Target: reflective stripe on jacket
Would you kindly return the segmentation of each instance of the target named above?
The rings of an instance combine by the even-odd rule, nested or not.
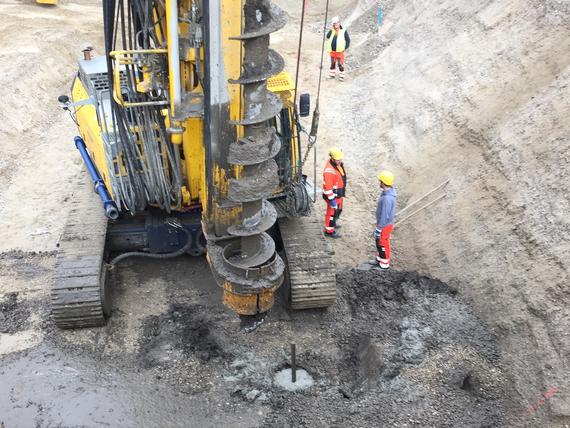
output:
[[[335,52],[344,52],[345,49],[348,48],[350,41],[348,34],[344,29],[340,28],[337,33],[334,29],[329,31],[327,34],[327,53],[333,51],[333,44],[335,44],[334,49]]]
[[[343,177],[345,176],[344,168],[340,165],[336,167],[331,164],[330,158],[327,162],[323,171],[323,194],[327,199],[332,200],[339,196],[338,195],[340,189],[344,190],[344,181]]]

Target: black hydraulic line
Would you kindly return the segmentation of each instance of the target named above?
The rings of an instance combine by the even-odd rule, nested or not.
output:
[[[187,239],[185,245],[181,248],[173,252],[169,253],[160,254],[156,253],[150,253],[137,251],[124,253],[117,256],[110,261],[107,265],[111,268],[121,261],[127,258],[134,257],[139,257],[157,259],[167,259],[174,258],[180,256],[184,254],[189,250],[192,245],[192,239],[190,233],[186,228],[182,227],[181,230],[186,235]]]

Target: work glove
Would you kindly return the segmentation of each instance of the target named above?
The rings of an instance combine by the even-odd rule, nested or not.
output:
[[[374,235],[377,240],[381,235],[381,229],[376,228],[374,232]]]
[[[337,208],[338,210],[338,206],[336,200],[337,199],[332,199],[331,201],[330,199],[330,204],[332,208],[336,210]]]

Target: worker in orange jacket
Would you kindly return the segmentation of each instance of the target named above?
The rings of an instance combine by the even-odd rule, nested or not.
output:
[[[329,158],[323,171],[323,198],[326,202],[327,206],[325,216],[325,224],[324,233],[326,237],[338,238],[341,236],[334,228],[338,228],[337,223],[343,207],[343,199],[345,195],[346,185],[346,172],[342,161],[343,157],[342,151],[337,148],[331,148],[329,152]]]

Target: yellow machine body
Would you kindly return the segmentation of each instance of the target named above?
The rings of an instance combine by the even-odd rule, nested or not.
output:
[[[207,54],[203,46],[198,49],[184,45],[173,39],[190,32],[190,23],[186,22],[191,10],[197,3],[187,0],[181,0],[172,8],[173,0],[166,0],[164,9],[155,8],[153,12],[156,22],[156,33],[159,38],[159,47],[149,49],[115,50],[109,53],[112,69],[112,96],[114,103],[125,111],[147,105],[161,109],[161,114],[168,129],[171,143],[180,147],[180,204],[171,204],[168,211],[183,212],[196,207],[202,210],[202,226],[209,239],[215,240],[227,236],[228,227],[239,223],[242,216],[242,205],[228,200],[228,192],[231,179],[240,179],[243,167],[239,165],[225,165],[214,162],[210,171],[207,166],[207,149],[204,132],[208,125],[204,115],[184,116],[177,110],[181,107],[174,102],[176,96],[174,85],[168,83],[169,100],[135,101],[126,98],[124,69],[136,65],[138,71],[134,74],[136,92],[149,95],[161,77],[153,71],[153,65],[168,60],[168,82],[176,81],[175,70],[179,71],[181,89],[186,97],[199,101],[205,94],[198,75],[204,75],[204,64]],[[94,103],[94,88],[87,87],[104,78],[102,71],[90,73],[86,72],[98,58],[80,60],[82,69],[72,86],[72,98],[75,108],[77,125],[88,151],[110,194],[115,200],[113,181],[125,176],[127,168],[120,155],[113,157],[105,149],[104,136],[116,133],[110,111],[102,108],[102,102]],[[244,137],[244,127],[238,123],[244,116],[244,86],[230,81],[239,79],[244,67],[243,41],[234,38],[244,31],[244,18],[236,19],[243,16],[244,4],[241,0],[220,0],[220,40],[223,54],[221,67],[225,74],[229,121],[236,124],[233,128],[236,140]],[[224,302],[236,312],[242,314],[253,314],[267,311],[273,303],[273,293],[281,284],[284,276],[278,275],[262,291],[244,292],[243,288],[222,277],[216,278],[224,291]],[[281,72],[267,79],[267,89],[278,95],[283,105],[281,113],[288,123],[289,137],[289,176],[299,176],[300,160],[298,137],[295,132],[295,118],[293,106],[294,84],[288,73]],[[277,196],[287,190],[281,182],[273,194]],[[139,138],[141,130],[131,125],[128,131]],[[179,54],[177,64],[172,63],[172,49],[177,49]],[[146,151],[139,139],[138,146],[143,158]],[[171,32],[173,19],[177,22],[176,33]],[[171,167],[165,166],[165,174],[172,174]],[[41,0],[42,3],[56,3],[52,0]],[[173,11],[177,8],[178,16],[173,16]],[[279,125],[276,118],[272,126]],[[213,263],[209,253],[208,260]]]

